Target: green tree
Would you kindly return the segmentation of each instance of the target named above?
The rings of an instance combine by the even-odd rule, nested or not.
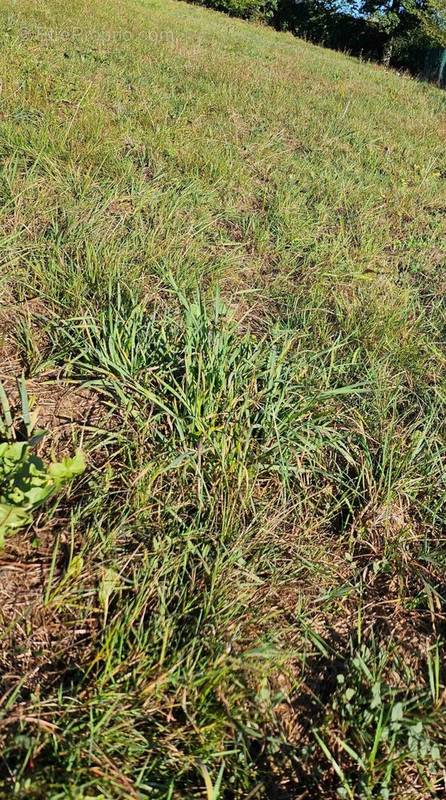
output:
[[[423,2],[414,2],[413,14],[417,15],[430,38],[437,44],[442,45],[446,47],[446,0],[426,0]]]
[[[446,0],[360,0],[359,4],[354,0],[350,0],[349,4],[352,9],[359,10],[359,13],[366,17],[370,24],[376,27],[384,35],[384,43],[382,59],[383,63],[389,64],[392,56],[396,38],[401,36],[408,35],[418,28],[423,30],[428,40],[435,44],[446,44]]]

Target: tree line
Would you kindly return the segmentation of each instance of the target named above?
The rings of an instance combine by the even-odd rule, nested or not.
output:
[[[196,0],[201,4],[244,18],[256,18],[266,21],[277,29],[290,31],[313,42],[402,69],[442,82],[446,82],[446,0]]]

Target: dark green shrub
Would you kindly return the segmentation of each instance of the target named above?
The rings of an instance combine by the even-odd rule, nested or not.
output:
[[[231,15],[247,19],[257,18],[260,19],[266,19],[272,17],[277,6],[277,0],[195,0],[200,4]]]

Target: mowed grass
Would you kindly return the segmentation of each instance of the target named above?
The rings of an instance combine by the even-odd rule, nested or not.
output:
[[[445,722],[445,328],[446,94],[429,86],[251,24],[171,0],[0,2],[0,182],[1,302],[0,377],[8,388],[15,373],[25,372],[34,409],[50,429],[44,446],[58,454],[83,447],[89,467],[70,492],[40,513],[29,531],[9,537],[1,557],[0,797],[62,800],[115,799],[347,798],[351,800],[437,798],[444,796]],[[53,411],[69,396],[72,424]]]

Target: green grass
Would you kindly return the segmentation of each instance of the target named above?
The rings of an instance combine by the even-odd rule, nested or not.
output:
[[[0,796],[52,800],[326,798],[417,800],[440,797],[444,791],[445,726],[445,345],[445,94],[435,88],[251,24],[171,0],[113,0],[109,2],[0,2],[0,324],[0,377],[11,395],[15,375],[26,374],[33,422],[40,415],[49,431],[41,455],[59,459],[80,446],[87,454],[88,468],[66,495],[52,499],[27,530],[7,537],[1,561]],[[72,391],[72,426],[58,409]]]

